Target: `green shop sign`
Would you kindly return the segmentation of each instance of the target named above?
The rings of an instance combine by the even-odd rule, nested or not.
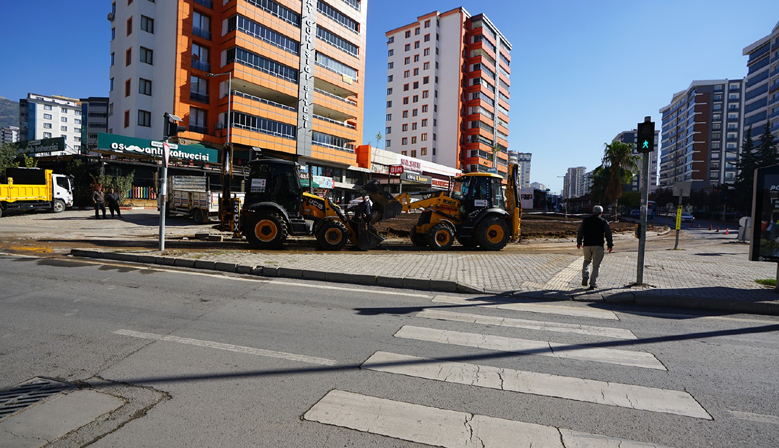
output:
[[[53,138],[29,141],[23,141],[19,142],[19,147],[23,153],[32,154],[51,153],[64,151],[65,149],[64,137],[59,137]]]
[[[103,133],[99,133],[98,138],[97,145],[100,150],[138,156],[163,157],[163,146],[161,141],[148,140]],[[201,147],[182,145],[170,143],[170,159],[179,159],[191,162],[202,162],[219,163],[218,151]]]

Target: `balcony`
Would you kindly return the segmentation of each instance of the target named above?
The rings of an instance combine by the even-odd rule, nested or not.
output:
[[[211,71],[209,63],[193,59],[191,64],[192,68],[203,71],[207,72]]]
[[[330,123],[345,127],[356,130],[356,126],[352,124],[338,121],[329,118],[314,114],[313,117],[316,119],[326,121]]]
[[[211,39],[211,33],[209,30],[203,29],[199,27],[193,27],[193,33],[194,35],[205,39],[210,41]]]
[[[297,112],[296,108],[285,105],[272,101],[235,90],[233,90],[233,96],[240,97],[255,101],[275,107],[276,107],[293,112]]]
[[[190,98],[192,101],[196,101],[201,103],[208,104],[210,103],[210,99],[208,95],[196,92],[190,92]]]
[[[341,97],[339,96],[318,88],[313,89],[317,92],[327,96],[347,103],[356,106],[357,102],[354,101],[347,98]]]
[[[187,129],[190,132],[198,133],[203,134],[207,134],[208,130],[207,127],[199,125],[194,125],[190,124]]]

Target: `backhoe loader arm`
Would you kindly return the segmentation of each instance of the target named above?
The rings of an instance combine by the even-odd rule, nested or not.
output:
[[[511,239],[514,243],[519,240],[522,208],[521,204],[520,193],[518,182],[519,181],[518,170],[519,166],[516,164],[510,164],[508,171],[508,176],[506,188],[507,204],[507,211],[511,217]]]

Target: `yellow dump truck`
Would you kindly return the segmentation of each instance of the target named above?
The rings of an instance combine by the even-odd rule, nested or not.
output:
[[[72,178],[66,175],[54,174],[52,170],[46,170],[35,168],[8,168],[3,178],[0,178],[0,217],[10,211],[43,210],[59,213],[73,205],[73,197]]]

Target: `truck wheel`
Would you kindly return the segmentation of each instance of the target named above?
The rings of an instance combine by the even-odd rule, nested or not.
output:
[[[281,248],[285,241],[287,236],[287,228],[286,223],[276,212],[267,212],[254,214],[249,220],[245,235],[250,245],[255,248],[260,249],[276,249]]]
[[[348,231],[345,225],[339,221],[329,220],[322,225],[317,234],[317,240],[322,249],[337,251],[342,249],[348,241]]]
[[[497,251],[505,247],[510,237],[508,224],[502,219],[496,216],[484,218],[477,226],[474,237],[479,246],[484,250]]]
[[[0,217],[4,216],[3,215],[3,213],[4,211],[2,206],[0,206]]]
[[[195,209],[192,213],[192,217],[194,221],[198,224],[204,224],[205,222],[204,214],[202,210],[200,209]]]
[[[66,206],[64,202],[60,200],[55,200],[53,206],[53,212],[55,213],[59,213],[63,212],[66,208]]]
[[[417,233],[417,227],[415,226],[411,229],[410,233],[410,237],[412,244],[419,247],[423,247],[427,245],[427,242],[423,235],[419,233]]]
[[[452,246],[454,239],[453,231],[447,224],[440,223],[430,228],[427,234],[427,241],[429,246],[434,250],[447,250]]]

